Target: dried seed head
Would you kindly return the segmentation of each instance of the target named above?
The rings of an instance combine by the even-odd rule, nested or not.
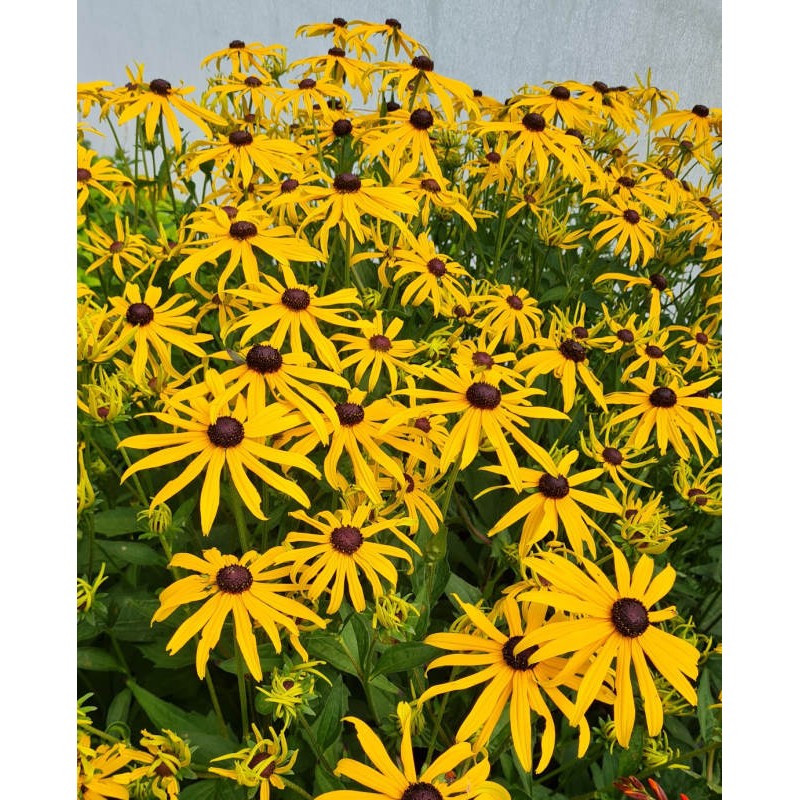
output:
[[[357,551],[361,546],[363,542],[363,537],[359,528],[352,526],[342,526],[332,529],[330,536],[330,541],[333,548],[338,552],[345,555],[351,555]]]
[[[245,433],[243,424],[238,420],[229,416],[220,416],[215,423],[211,424],[208,428],[207,433],[209,440],[216,446],[226,448],[235,447],[243,441]]]
[[[234,564],[223,567],[218,571],[215,578],[216,584],[220,591],[231,594],[240,594],[250,588],[253,582],[252,574],[248,568],[239,564]]]
[[[635,638],[643,634],[649,625],[648,613],[644,605],[638,600],[631,598],[621,598],[614,602],[611,611],[611,620],[618,632],[627,638]]]

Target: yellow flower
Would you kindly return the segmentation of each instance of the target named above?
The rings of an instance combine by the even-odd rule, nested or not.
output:
[[[687,461],[681,461],[676,464],[673,473],[673,484],[680,495],[688,503],[705,513],[718,516],[722,514],[722,486],[721,481],[722,469],[715,460],[710,460],[698,469],[693,468]]]
[[[77,496],[77,512],[79,515],[85,510],[92,507],[94,504],[96,495],[85,466],[84,457],[85,443],[81,442],[78,447],[78,473]],[[80,596],[79,598],[79,607],[80,605]]]
[[[147,791],[149,796],[159,800],[178,800],[180,789],[179,779],[186,777],[196,777],[190,769],[191,750],[185,741],[169,729],[162,729],[162,734],[153,734],[143,729],[140,744],[145,749],[140,760],[145,762],[144,766],[132,770],[132,778],[137,781],[139,791]]]
[[[216,69],[220,69],[222,61],[229,61],[231,70],[241,72],[245,71],[252,67],[258,68],[263,62],[263,60],[272,57],[279,57],[286,52],[282,45],[272,45],[266,46],[258,42],[252,42],[248,44],[241,40],[232,40],[227,47],[213,53],[204,58],[199,66],[205,67],[213,61]]]
[[[248,413],[244,399],[239,395],[231,412],[221,377],[213,370],[208,370],[204,384],[189,389],[187,394],[175,396],[165,412],[154,412],[152,416],[180,431],[172,433],[141,434],[128,437],[119,444],[123,447],[158,450],[129,467],[122,475],[123,481],[140,470],[158,467],[192,457],[191,461],[181,473],[162,487],[152,500],[151,508],[167,500],[185,487],[205,469],[206,473],[200,496],[201,529],[204,535],[208,535],[219,506],[222,470],[226,467],[235,489],[253,515],[262,520],[266,519],[261,510],[261,494],[244,471],[246,467],[274,490],[290,496],[303,506],[309,507],[308,497],[295,481],[287,479],[265,465],[264,460],[286,467],[295,466],[318,478],[321,474],[308,458],[263,444],[266,437],[285,431],[301,422],[301,418],[278,403],[271,404],[252,417]]]
[[[100,192],[110,203],[115,205],[119,202],[117,196],[102,182],[119,183],[125,183],[130,179],[113,166],[108,159],[98,158],[96,152],[85,147],[78,143],[77,148],[77,207],[79,211],[90,197],[90,189],[94,189]]]
[[[95,257],[86,269],[86,274],[93,272],[109,262],[119,281],[126,281],[123,266],[134,268],[131,278],[135,278],[151,266],[147,239],[142,234],[130,233],[129,218],[122,219],[115,214],[115,237],[105,232],[101,226],[91,223],[86,231],[88,241],[78,241],[79,248]]]
[[[551,583],[548,589],[523,592],[517,598],[547,604],[559,610],[576,614],[576,618],[561,622],[552,622],[522,637],[515,647],[515,655],[536,645],[529,659],[535,663],[568,653],[573,653],[555,680],[562,680],[594,658],[580,683],[570,724],[576,724],[598,694],[609,675],[614,661],[615,688],[614,717],[617,741],[624,747],[628,746],[635,719],[635,708],[630,670],[633,666],[643,702],[649,736],[655,736],[662,730],[663,706],[647,661],[694,706],[697,702],[697,693],[686,678],[697,678],[699,652],[687,642],[662,630],[656,624],[676,616],[674,607],[658,610],[652,609],[671,589],[676,577],[675,570],[669,565],[653,578],[653,560],[644,554],[638,561],[632,574],[622,553],[612,545],[616,587],[590,559],[580,559],[581,569],[562,556],[545,552],[529,560],[529,566]]]
[[[105,562],[103,562],[97,575],[91,583],[86,579],[82,578],[77,578],[77,608],[79,612],[87,612],[91,609],[95,602],[95,598],[100,586],[109,577],[104,574],[105,570]]]
[[[595,225],[590,232],[590,237],[601,236],[593,245],[598,250],[616,238],[614,255],[619,255],[627,243],[630,251],[630,265],[641,260],[642,267],[655,256],[654,240],[656,236],[661,234],[660,229],[644,215],[640,204],[633,201],[624,202],[616,195],[612,195],[610,202],[597,198],[588,198],[585,202],[590,203],[607,216]]]
[[[332,614],[339,610],[346,589],[355,612],[362,612],[367,607],[361,581],[366,577],[375,598],[384,593],[381,578],[389,583],[392,589],[396,587],[398,576],[396,569],[388,557],[405,559],[410,565],[412,559],[406,550],[371,540],[380,531],[390,531],[409,547],[419,552],[415,545],[396,528],[410,524],[408,518],[393,519],[378,517],[367,523],[373,509],[370,505],[361,504],[352,511],[341,509],[335,512],[322,511],[313,518],[301,511],[289,512],[291,516],[316,529],[316,533],[293,531],[287,535],[283,550],[276,555],[276,563],[290,562],[292,579],[299,575],[300,589],[314,602],[325,590],[330,590],[327,613]]]
[[[486,330],[493,338],[502,339],[503,344],[510,345],[518,335],[521,348],[531,345],[539,334],[543,315],[535,298],[524,287],[513,287],[507,284],[492,286],[487,292],[473,293],[469,299],[474,306],[478,319],[476,323],[482,330]]]
[[[282,648],[278,626],[288,631],[293,644],[306,657],[298,639],[299,633],[294,617],[309,621],[322,628],[326,623],[310,609],[285,594],[296,590],[295,584],[279,582],[289,573],[289,567],[276,566],[275,557],[282,548],[273,548],[262,555],[249,550],[240,558],[233,555],[222,555],[217,548],[203,550],[203,559],[188,553],[177,553],[170,562],[169,567],[181,567],[201,574],[180,578],[159,594],[160,606],[153,617],[153,622],[163,621],[182,605],[200,600],[204,601],[201,607],[179,626],[165,647],[172,656],[196,634],[202,631],[196,654],[197,676],[204,678],[210,651],[218,642],[225,621],[229,614],[233,615],[236,641],[249,671],[259,683],[263,677],[252,621],[257,622],[266,632],[276,652],[280,653]]]
[[[397,715],[402,731],[400,749],[400,769],[389,755],[381,740],[371,727],[357,718],[349,716],[344,719],[354,725],[359,743],[374,768],[350,758],[340,759],[335,770],[335,775],[343,775],[365,787],[368,791],[347,789],[329,791],[317,796],[316,800],[435,800],[510,800],[510,795],[503,786],[488,780],[490,765],[487,757],[480,758],[459,775],[454,773],[462,763],[473,759],[473,749],[464,741],[450,747],[425,768],[417,769],[412,749],[411,725],[413,716],[407,703],[399,703]]]

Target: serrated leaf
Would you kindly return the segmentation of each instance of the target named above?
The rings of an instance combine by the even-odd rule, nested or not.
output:
[[[91,671],[110,672],[114,671],[124,673],[125,669],[120,664],[116,657],[112,654],[99,648],[89,647],[79,647],[77,650],[77,668]]]
[[[383,675],[388,673],[405,672],[429,662],[442,652],[437,648],[421,642],[408,642],[396,644],[384,652],[379,659],[373,672],[373,676]]]

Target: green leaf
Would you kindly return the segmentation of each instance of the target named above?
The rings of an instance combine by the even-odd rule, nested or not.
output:
[[[715,715],[710,707],[714,702],[711,692],[710,685],[710,670],[704,669],[701,675],[697,690],[698,697],[697,708],[697,715],[703,741],[708,743],[713,737],[713,733],[715,722]]]
[[[358,661],[364,674],[368,672],[368,666],[364,663],[369,647],[372,636],[372,632],[365,620],[365,615],[358,612],[353,612],[348,619],[342,630],[341,635],[343,641],[346,648]]]
[[[218,779],[205,779],[181,788],[180,795],[181,800],[245,800],[248,796],[247,787],[240,786],[231,780],[222,778]]]
[[[113,537],[137,532],[141,529],[137,518],[140,508],[126,507],[120,507],[106,510],[96,513],[94,517],[95,532],[107,536]]]
[[[342,725],[341,720],[347,709],[348,692],[343,683],[341,676],[337,676],[324,699],[318,716],[311,728],[323,752],[340,737]]]
[[[457,594],[461,600],[476,606],[482,598],[482,593],[478,588],[468,583],[455,573],[451,573],[444,590],[449,598],[453,594]],[[457,606],[459,613],[462,613],[459,606]]]
[[[152,723],[159,729],[168,729],[185,739],[189,740],[190,744],[197,747],[192,759],[197,763],[206,764],[213,758],[236,751],[240,745],[227,728],[225,736],[221,735],[217,720],[212,713],[205,717],[196,711],[188,712],[169,702],[161,699],[130,679],[127,684],[139,704]]]
[[[151,642],[159,636],[164,634],[164,627],[157,628],[151,625],[152,618],[159,605],[158,601],[149,595],[141,592],[134,594],[120,592],[113,594],[113,621],[110,626],[116,639],[120,641],[133,642]]]
[[[110,728],[112,725],[120,723],[127,724],[132,697],[131,691],[126,687],[116,694],[109,706],[106,717],[106,729]]]
[[[355,676],[359,676],[357,658],[350,653],[336,636],[326,633],[317,633],[309,636],[304,643],[309,653],[321,659],[339,671]]]
[[[113,671],[125,673],[125,670],[114,655],[100,648],[88,647],[79,647],[77,650],[77,663],[78,669],[105,672],[111,672]]]
[[[157,566],[164,567],[166,563],[165,557],[148,544],[137,542],[122,542],[97,540],[95,545],[100,554],[101,560],[109,561],[118,569],[129,564],[141,566]]]
[[[377,663],[373,673],[374,676],[392,673],[409,671],[413,668],[429,662],[442,652],[437,648],[422,642],[409,642],[396,644],[382,654]]]

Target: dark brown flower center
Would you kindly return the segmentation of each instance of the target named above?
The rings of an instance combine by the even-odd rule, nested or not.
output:
[[[249,76],[243,81],[246,86],[250,87],[255,88],[262,86],[263,84],[261,80],[255,76]]]
[[[328,50],[328,55],[334,57],[345,57],[345,51],[341,48],[337,47],[333,47]]]
[[[391,100],[386,102],[386,108],[387,112],[391,112],[399,110],[402,106],[394,100]]]
[[[433,193],[437,193],[441,191],[441,187],[439,183],[435,179],[429,178],[420,180],[420,187],[425,191]]]
[[[466,398],[473,407],[485,410],[491,410],[495,408],[500,404],[502,395],[500,391],[495,386],[481,381],[471,384],[466,391]]]
[[[346,119],[339,119],[334,122],[332,129],[335,136],[342,137],[349,135],[352,131],[353,126],[350,120]]]
[[[587,352],[585,347],[581,344],[573,339],[566,339],[559,347],[560,353],[566,358],[575,362],[583,362],[586,358]]]
[[[461,304],[457,304],[453,309],[453,316],[459,319],[463,318],[468,316],[469,314],[468,310]]]
[[[255,769],[258,765],[271,758],[271,759],[258,773],[261,778],[269,778],[274,772],[276,767],[276,763],[273,757],[266,753],[261,752],[254,755],[248,762],[247,766],[251,769]]]
[[[339,192],[344,193],[351,193],[360,190],[361,186],[361,182],[359,177],[351,173],[343,173],[336,176],[333,182],[334,189]]]
[[[617,183],[621,186],[627,188],[632,188],[636,185],[636,181],[632,178],[628,176],[621,176],[617,179]]]
[[[236,221],[230,226],[229,233],[231,237],[240,240],[244,240],[257,235],[258,231],[257,227],[254,223],[247,221]]]
[[[570,90],[563,86],[558,85],[551,88],[550,95],[558,100],[565,100],[569,99],[571,95]]]
[[[424,71],[432,71],[434,68],[434,62],[429,57],[422,55],[418,55],[412,59],[411,64],[414,68]]]
[[[627,222],[633,225],[638,224],[640,220],[640,216],[638,212],[632,209],[627,209],[622,214],[623,218]]]
[[[634,334],[629,330],[624,328],[617,331],[616,336],[619,340],[625,343],[631,343],[634,339]]]
[[[167,96],[172,88],[170,83],[168,81],[159,78],[150,82],[149,86],[149,90],[161,96]]]
[[[246,363],[249,368],[261,374],[273,373],[279,370],[282,365],[282,356],[278,350],[268,345],[254,345],[248,352],[246,358]]]
[[[238,210],[235,206],[225,205],[220,208],[228,217],[228,218],[232,220],[236,218],[238,214]]]
[[[253,143],[253,137],[247,130],[239,130],[231,133],[228,138],[231,145],[238,147],[249,145]]]
[[[172,769],[167,762],[162,761],[157,764],[154,770],[155,773],[161,777],[170,777],[175,774]]]
[[[369,342],[370,346],[373,350],[385,352],[391,349],[391,340],[383,334],[377,334],[370,337]]]
[[[238,40],[233,40],[228,44],[229,49],[240,49],[246,46],[244,41],[236,39]]]
[[[670,408],[676,405],[677,401],[677,396],[674,390],[668,387],[659,387],[650,393],[649,400],[652,406],[659,408]]]
[[[404,472],[403,476],[405,480],[406,484],[406,492],[413,492],[415,488],[415,482],[412,476]]]
[[[447,271],[444,262],[438,258],[432,258],[427,263],[427,268],[429,272],[438,278],[444,275]]]
[[[659,347],[655,345],[647,345],[645,348],[645,353],[649,358],[656,359],[662,358],[664,355],[664,351]]]
[[[340,17],[336,17],[332,19],[332,24],[338,27],[346,27],[348,23],[344,18]]]
[[[709,338],[706,334],[702,332],[698,332],[695,336],[695,340],[699,343],[703,345],[708,344]]]
[[[235,447],[243,441],[245,433],[243,424],[238,420],[229,416],[220,416],[215,423],[211,424],[207,430],[208,437],[212,444],[225,448]]]
[[[583,143],[585,138],[582,132],[574,128],[567,128],[564,132],[568,135],[572,136],[578,139]]]
[[[540,132],[544,130],[546,126],[546,122],[544,118],[541,114],[534,112],[528,112],[521,120],[523,126],[528,130],[532,132]]]
[[[126,321],[132,325],[143,326],[149,324],[154,318],[154,311],[150,306],[144,303],[132,303],[129,307],[126,313]]]
[[[494,151],[492,151],[486,154],[486,159],[489,163],[494,164],[498,164],[501,160],[501,155]]]
[[[545,472],[540,478],[538,482],[538,488],[545,497],[552,499],[560,499],[566,497],[569,493],[569,483],[563,475],[553,476]]]
[[[414,427],[419,430],[425,433],[429,433],[432,427],[430,422],[427,417],[418,417],[414,423]]]
[[[425,782],[416,782],[408,785],[401,796],[400,800],[442,800],[442,794],[432,784]]]
[[[115,254],[121,252],[124,248],[124,243],[120,241],[116,240],[110,244],[108,249],[110,253]]]
[[[509,307],[517,312],[523,308],[523,301],[518,295],[512,294],[507,297],[506,301]]]
[[[627,638],[634,638],[643,634],[649,625],[648,613],[644,605],[638,600],[631,598],[621,598],[614,602],[611,611],[611,619],[618,632]]]
[[[384,25],[400,30],[402,27],[400,21],[395,18],[386,18]]]
[[[415,109],[410,116],[409,121],[412,126],[418,130],[426,130],[432,126],[434,121],[433,113],[426,109]]]
[[[299,186],[299,182],[295,179],[289,178],[282,182],[280,187],[281,193],[289,193],[295,190]]]
[[[85,182],[89,181],[92,177],[90,170],[83,168],[77,168],[77,182]]]
[[[674,179],[676,177],[674,172],[669,168],[665,167],[660,170],[663,176],[670,180]]]
[[[622,464],[623,460],[622,453],[617,448],[607,447],[602,450],[602,459],[613,466],[618,466]]]
[[[359,424],[365,419],[365,412],[363,406],[359,404],[348,402],[335,404],[335,409],[341,425],[349,427]]]
[[[478,98],[483,97],[483,93],[481,89],[473,88],[473,97],[474,97]]]
[[[652,286],[660,291],[664,291],[668,287],[668,283],[666,279],[663,275],[658,273],[653,273],[649,278]]]
[[[601,81],[596,81],[591,85],[595,90],[602,94],[607,94],[610,90],[607,84]]]
[[[340,526],[332,530],[330,536],[330,541],[333,548],[338,552],[347,555],[351,555],[357,551],[361,546],[363,542],[363,537],[359,528],[352,526]]]
[[[308,292],[302,289],[296,288],[289,288],[284,291],[281,298],[282,304],[293,311],[301,311],[306,309],[310,304],[311,298]]]
[[[693,143],[689,140],[684,139],[679,142],[679,147],[685,151],[691,152],[693,148]]]
[[[298,87],[303,90],[308,90],[316,88],[316,80],[309,78],[304,78],[299,82]]]
[[[704,105],[700,104],[695,104],[692,109],[692,113],[701,118],[704,118],[709,116],[710,111],[708,107]]]
[[[472,356],[472,361],[475,366],[480,367],[491,368],[494,364],[493,359],[489,353],[482,351],[476,351]]]
[[[511,636],[502,647],[502,655],[505,662],[512,670],[523,671],[533,669],[534,665],[528,664],[528,659],[536,650],[535,646],[526,649],[515,655],[514,650],[517,644],[522,640],[522,636]]]
[[[223,567],[219,570],[216,575],[215,581],[219,589],[223,592],[231,594],[240,594],[250,588],[253,582],[252,574],[248,568],[239,564],[234,564]]]
[[[588,338],[589,334],[588,330],[583,326],[574,326],[571,331],[573,336],[577,339],[584,339]]]

